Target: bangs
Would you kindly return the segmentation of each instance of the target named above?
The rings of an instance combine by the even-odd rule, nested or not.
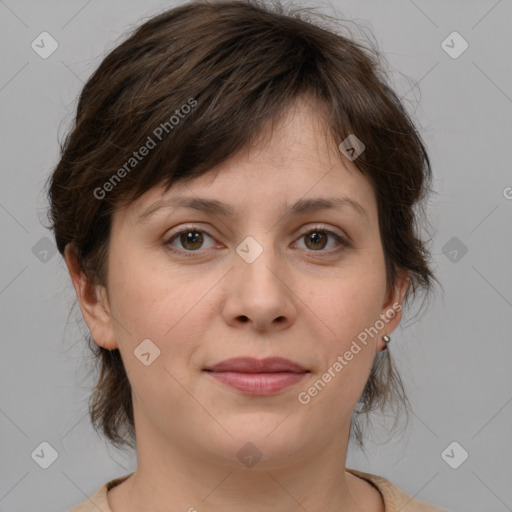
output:
[[[376,117],[374,96],[364,82],[364,71],[360,64],[370,58],[352,41],[350,54],[341,46],[333,47],[328,66],[338,67],[336,74],[326,68],[325,45],[333,36],[320,28],[307,25],[303,20],[289,18],[280,26],[273,17],[236,4],[219,2],[214,6],[198,2],[192,9],[203,12],[197,24],[182,21],[192,7],[184,6],[150,20],[105,59],[86,85],[80,98],[77,117],[82,128],[81,153],[88,156],[90,195],[99,200],[99,213],[107,218],[116,209],[127,205],[158,184],[168,188],[174,183],[201,175],[249,145],[268,143],[278,122],[298,98],[305,97],[321,102],[329,127],[330,140],[336,146],[351,133],[367,133]],[[358,162],[364,170],[364,153]],[[87,154],[83,147],[84,142],[92,150]],[[90,135],[90,142],[84,141],[84,132]],[[98,86],[100,82],[109,84],[108,88]]]

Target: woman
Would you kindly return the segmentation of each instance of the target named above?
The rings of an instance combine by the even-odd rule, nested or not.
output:
[[[52,226],[60,253],[64,256],[101,371],[90,409],[93,426],[115,445],[137,448],[137,470],[105,484],[72,511],[130,512],[144,510],[231,511],[437,511],[442,510],[417,500],[382,477],[344,467],[350,435],[363,446],[359,416],[377,408],[407,402],[388,351],[390,336],[401,320],[403,308],[418,290],[429,291],[435,279],[428,263],[428,252],[415,231],[415,208],[427,192],[431,177],[430,163],[421,138],[368,48],[311,22],[298,10],[288,13],[251,0],[186,3],[150,19],[107,56],[85,86],[79,100],[76,123],[63,145],[61,159],[49,181]]]

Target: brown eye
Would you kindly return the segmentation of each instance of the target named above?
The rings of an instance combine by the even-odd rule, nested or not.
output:
[[[166,246],[173,251],[181,254],[185,256],[193,256],[195,252],[200,252],[200,249],[207,249],[210,247],[203,247],[204,244],[207,238],[214,239],[204,231],[194,228],[187,228],[176,233],[168,239],[165,243]],[[179,246],[174,245],[179,241]]]
[[[200,248],[203,243],[204,238],[201,232],[197,231],[186,231],[179,234],[179,239],[183,247],[188,250],[195,250]]]
[[[215,247],[215,241],[212,236],[202,230],[193,227],[189,227],[178,232],[171,236],[164,244],[167,247],[174,252],[187,257],[200,256],[205,250]],[[309,252],[318,252],[320,257],[324,252],[327,256],[352,246],[349,242],[335,232],[320,228],[314,228],[300,235],[299,240],[304,239],[305,250]],[[210,247],[205,247],[205,243],[208,238],[212,241]],[[297,242],[293,244],[296,246]]]
[[[336,233],[329,230],[314,228],[302,234],[300,238],[305,240],[304,244],[309,251],[327,253],[349,247],[350,245],[347,241]],[[329,240],[334,240],[340,247],[328,248]],[[327,248],[327,250],[323,250]]]
[[[315,230],[310,232],[305,235],[306,245],[309,249],[315,250],[324,249],[327,243],[328,238],[325,232]]]

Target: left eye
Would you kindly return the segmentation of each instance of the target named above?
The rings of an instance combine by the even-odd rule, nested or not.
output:
[[[165,242],[165,245],[170,247],[174,251],[189,256],[201,249],[206,237],[215,240],[209,234],[202,230],[192,228],[188,228],[173,235],[170,239]],[[301,234],[298,240],[305,237],[306,243],[306,248],[314,252],[322,251],[328,245],[327,241],[329,237],[335,240],[343,248],[349,246],[349,243],[339,235],[329,230],[318,228],[313,228]],[[174,241],[179,241],[183,249],[178,248],[174,245]]]
[[[300,239],[305,237],[306,243],[307,248],[316,251],[324,249],[327,244],[328,237],[330,237],[343,246],[348,246],[347,242],[340,236],[333,232],[328,230],[318,228],[314,228],[302,234],[299,238]]]

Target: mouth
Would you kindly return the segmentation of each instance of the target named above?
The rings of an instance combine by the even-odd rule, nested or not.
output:
[[[274,394],[299,382],[310,372],[299,364],[287,359],[275,357],[261,360],[247,357],[229,359],[202,370],[214,380],[248,395],[258,395],[262,396]]]

